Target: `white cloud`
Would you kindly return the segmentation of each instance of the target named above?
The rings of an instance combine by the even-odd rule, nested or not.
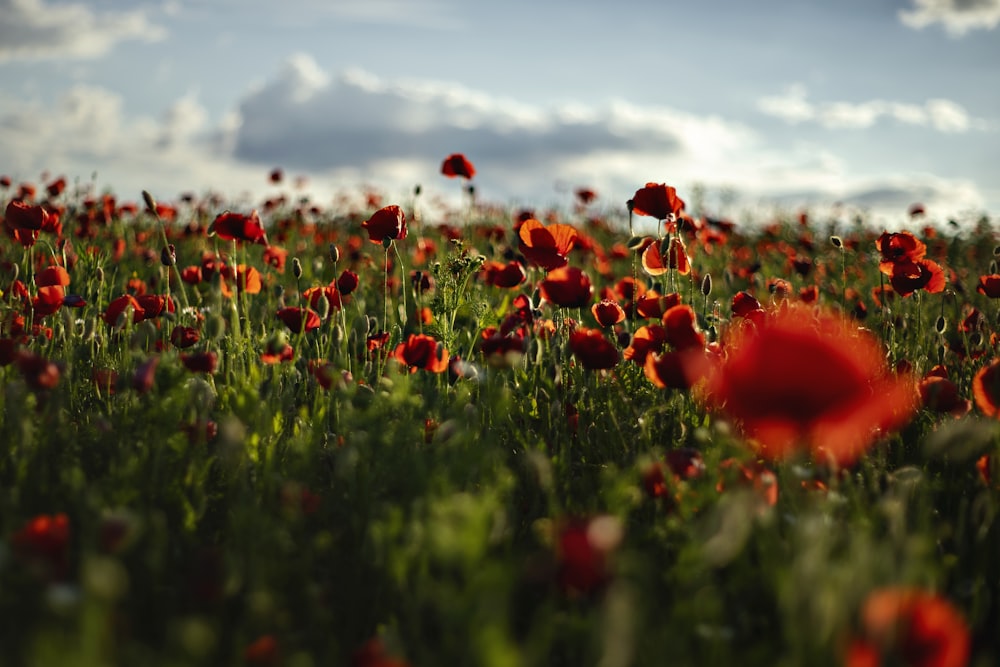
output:
[[[772,148],[755,130],[724,118],[693,114],[666,107],[646,107],[623,101],[547,108],[505,99],[446,83],[388,81],[362,71],[328,73],[306,56],[295,56],[239,100],[222,120],[211,118],[193,93],[181,97],[159,117],[129,117],[118,94],[102,89],[82,86],[71,89],[56,103],[26,104],[0,92],[0,142],[9,158],[3,169],[27,181],[44,170],[84,179],[94,171],[122,197],[133,198],[146,188],[164,200],[182,191],[218,191],[235,201],[248,192],[258,199],[271,191],[265,175],[276,166],[291,176],[306,175],[317,198],[372,185],[390,197],[403,197],[419,182],[429,197],[457,200],[461,187],[438,173],[442,158],[452,152],[464,152],[477,166],[476,187],[486,201],[539,207],[568,202],[567,188],[557,193],[557,184],[594,187],[605,204],[619,209],[645,181],[668,182],[684,193],[701,183],[711,190],[734,189],[749,203],[844,201],[876,210],[881,206],[901,214],[915,201],[952,207],[982,205],[983,199],[972,183],[938,179],[908,171],[904,162],[894,174],[871,173],[828,146],[800,143],[789,150]],[[946,103],[913,106],[878,103],[865,113],[944,126],[959,126],[964,116]],[[811,105],[803,95],[798,100],[812,122],[869,123],[866,114]]]
[[[142,10],[98,14],[83,4],[49,4],[42,0],[0,0],[0,62],[20,59],[29,60],[65,58],[91,58],[103,55],[112,49],[119,41],[130,39],[150,41],[162,39],[166,34],[165,29],[151,23]]]
[[[921,29],[939,22],[952,37],[960,37],[970,30],[979,29],[993,30],[1000,22],[1000,0],[913,0],[913,8],[909,10],[900,10],[898,15],[903,24],[915,29]]]
[[[964,133],[971,129],[988,130],[992,126],[989,122],[979,119],[972,119],[964,108],[956,102],[945,99],[929,99],[922,105],[918,105],[880,100],[871,100],[859,103],[844,102],[840,101],[817,104],[810,102],[804,86],[795,83],[781,95],[761,97],[756,103],[759,111],[792,124],[813,121],[828,129],[862,129],[871,127],[884,117],[904,124],[929,127],[944,133]]]

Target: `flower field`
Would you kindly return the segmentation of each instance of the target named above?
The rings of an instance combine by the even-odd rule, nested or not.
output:
[[[758,225],[710,216],[666,183],[639,183],[629,202],[605,203],[582,187],[566,210],[514,210],[476,202],[473,163],[456,153],[434,175],[466,196],[459,210],[414,195],[392,203],[375,193],[323,203],[282,195],[239,209],[210,195],[172,200],[76,190],[61,179],[37,185],[0,180],[0,662],[12,665],[495,666],[780,665],[992,665],[1000,661],[1000,372],[998,236],[990,219],[933,220],[915,206],[904,230],[888,231],[866,221],[798,211]]]

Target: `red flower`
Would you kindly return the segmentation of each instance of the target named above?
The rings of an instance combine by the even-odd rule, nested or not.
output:
[[[609,583],[612,575],[611,564],[611,556],[622,540],[623,534],[622,525],[616,518],[609,516],[601,516],[590,519],[573,519],[568,521],[559,529],[556,546],[557,570],[557,584],[564,593],[585,596],[598,593]]]
[[[980,276],[976,291],[991,298],[1000,298],[1000,274],[992,274]]]
[[[957,385],[948,378],[928,373],[918,384],[918,393],[923,407],[928,410],[939,413],[948,413],[957,417],[968,413],[972,407],[969,399],[963,399],[959,394]]]
[[[280,654],[277,639],[272,635],[268,634],[260,637],[247,646],[244,652],[244,662],[248,665],[255,667],[274,667],[280,664]],[[279,182],[280,180],[280,170],[279,173]]]
[[[574,267],[562,267],[550,271],[547,276],[539,285],[542,297],[553,304],[564,307],[583,307],[590,303],[593,292],[593,287],[588,276],[581,269]]]
[[[570,225],[558,223],[546,226],[536,219],[531,218],[523,222],[518,229],[519,243],[519,249],[529,263],[542,268],[547,271],[564,266],[568,263],[567,257],[578,236],[578,232]]]
[[[666,331],[666,342],[676,350],[701,349],[705,346],[704,336],[698,329],[696,324],[697,318],[692,308],[686,305],[677,305],[666,311],[662,317],[662,322]]]
[[[742,329],[728,347],[728,358],[707,374],[707,400],[737,421],[747,435],[756,440],[762,455],[778,459],[807,446],[820,460],[828,458],[841,465],[855,461],[875,438],[879,430],[901,425],[916,409],[912,381],[890,375],[885,367],[883,351],[878,342],[846,320],[830,314],[815,316],[798,308],[790,308],[761,323],[756,330]],[[693,363],[689,372],[696,374],[707,371],[707,363]]]
[[[143,308],[133,295],[125,294],[111,301],[102,315],[102,319],[111,326],[119,326],[119,320],[123,315],[127,309],[131,307],[133,311],[133,322],[137,323],[143,320],[144,314]]]
[[[284,272],[288,254],[288,250],[270,244],[264,251],[262,258],[265,263],[275,268],[280,273]]]
[[[359,276],[352,271],[345,269],[337,280],[336,283],[337,289],[344,297],[350,294],[359,286]]]
[[[37,287],[54,286],[58,285],[64,287],[70,285],[70,277],[66,269],[60,266],[49,266],[38,273],[35,277],[35,283]]]
[[[255,267],[243,264],[239,264],[235,270],[230,266],[223,266],[220,272],[223,279],[221,283],[221,291],[224,296],[229,297],[233,297],[233,290],[229,283],[232,281],[239,292],[247,294],[259,294],[262,288],[262,281],[260,273]]]
[[[621,322],[625,319],[626,315],[621,306],[615,301],[611,299],[602,299],[601,301],[593,305],[591,310],[597,322],[603,327],[608,327]]]
[[[947,282],[942,267],[931,260],[922,259],[916,262],[896,264],[890,277],[890,283],[895,291],[901,296],[905,297],[922,288],[929,293],[941,293],[944,289]]]
[[[680,304],[680,295],[676,293],[672,293],[665,295],[661,295],[654,290],[649,290],[642,295],[635,303],[635,313],[637,317],[644,318],[654,318],[659,319],[671,308]]]
[[[969,628],[957,609],[947,600],[932,593],[916,589],[892,587],[876,590],[869,595],[862,608],[860,635],[852,641],[847,651],[845,663],[848,667],[877,667],[884,664],[892,664],[904,667],[963,667],[969,663],[971,641]]]
[[[525,282],[527,276],[524,268],[520,262],[514,260],[505,265],[494,261],[486,261],[483,266],[482,271],[485,282],[489,285],[502,288],[515,288]]]
[[[449,178],[460,177],[470,181],[476,173],[472,163],[461,153],[456,153],[448,156],[444,161],[441,168],[441,173]]]
[[[973,395],[976,405],[986,416],[1000,418],[1000,360],[995,360],[988,365],[981,368],[974,377],[972,385]]]
[[[63,304],[65,296],[63,287],[59,285],[53,285],[38,288],[38,294],[32,299],[32,308],[33,312],[36,316],[43,317],[57,312]]]
[[[898,264],[915,262],[923,258],[926,253],[926,246],[910,232],[904,231],[897,233],[884,232],[876,241],[876,247],[881,254],[880,265],[880,270],[887,275],[892,275],[894,266]]]
[[[293,333],[300,333],[304,331],[309,331],[320,327],[321,323],[321,319],[317,313],[311,309],[298,307],[288,307],[277,310],[277,316]]]
[[[373,214],[371,218],[363,223],[362,227],[367,229],[370,241],[377,244],[383,244],[385,239],[398,240],[406,238],[407,234],[407,224],[405,214],[399,206],[391,205],[380,209]]]
[[[626,360],[630,360],[641,366],[645,366],[648,354],[661,352],[666,344],[667,338],[666,329],[659,325],[641,326],[635,333],[629,346],[624,350],[623,355]]]
[[[671,269],[675,270],[681,275],[687,275],[692,271],[684,243],[678,237],[672,236],[664,249],[662,242],[653,241],[647,245],[641,256],[641,261],[644,272],[652,276],[661,275]]]
[[[267,239],[256,209],[248,215],[229,212],[225,212],[217,216],[209,228],[209,234],[215,233],[221,239],[234,241],[243,241],[256,244],[267,245]]]
[[[215,372],[218,362],[218,357],[216,353],[211,351],[179,355],[180,359],[185,368],[190,371],[211,374]]]
[[[411,334],[407,340],[396,347],[392,354],[393,358],[410,369],[411,373],[419,369],[435,373],[444,372],[448,367],[449,355],[447,350],[431,337],[423,334]]]
[[[38,515],[28,521],[11,539],[13,550],[18,556],[29,564],[42,569],[41,574],[45,577],[63,578],[68,572],[71,530],[69,520],[66,514],[60,513],[55,515]]]
[[[27,384],[33,391],[42,391],[52,389],[58,384],[61,376],[60,366],[37,354],[26,350],[21,350],[17,355],[15,361]]]
[[[632,199],[632,211],[635,215],[648,216],[661,220],[673,219],[683,211],[685,204],[677,195],[674,187],[650,182],[636,192]]]
[[[480,334],[480,351],[490,365],[498,367],[510,367],[517,363],[527,350],[527,340],[520,329],[505,335],[494,327],[488,327]]]
[[[569,348],[572,353],[580,362],[583,367],[589,369],[611,369],[619,362],[619,353],[616,347],[606,339],[600,330],[580,327],[569,334]]]
[[[170,341],[175,347],[183,349],[195,345],[200,339],[200,333],[197,328],[187,326],[177,325],[172,330],[170,334]]]
[[[49,220],[50,214],[42,205],[30,205],[22,201],[15,199],[9,202],[6,208],[5,215],[6,224],[13,230],[24,230],[30,232],[41,230]]]

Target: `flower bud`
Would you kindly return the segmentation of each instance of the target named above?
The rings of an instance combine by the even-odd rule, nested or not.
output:
[[[174,244],[169,244],[161,250],[160,261],[163,266],[171,267],[176,265],[176,250]]]
[[[303,272],[301,263],[299,259],[295,257],[292,262],[293,275],[297,280],[301,278]]]

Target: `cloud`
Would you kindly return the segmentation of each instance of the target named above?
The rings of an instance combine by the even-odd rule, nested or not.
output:
[[[793,84],[781,95],[761,97],[757,102],[757,109],[767,115],[778,118],[791,124],[814,122],[828,129],[863,129],[871,127],[884,118],[908,125],[928,127],[943,133],[963,133],[972,129],[989,130],[990,122],[971,118],[965,109],[956,102],[945,99],[929,99],[922,105],[876,100],[858,103],[838,102],[815,104],[808,100],[805,88],[800,84]]]
[[[302,55],[293,57],[235,102],[226,117],[213,119],[193,94],[182,96],[157,117],[128,115],[119,94],[96,87],[76,86],[55,102],[24,103],[0,92],[0,142],[9,158],[4,167],[16,178],[28,180],[45,169],[75,178],[98,171],[102,180],[127,199],[147,188],[163,200],[181,192],[215,190],[234,201],[258,200],[273,190],[265,175],[278,166],[290,176],[306,175],[317,200],[374,186],[389,198],[404,197],[419,183],[429,197],[457,201],[462,187],[439,174],[441,160],[450,152],[463,152],[477,165],[476,188],[484,200],[507,205],[539,207],[569,203],[572,186],[594,187],[604,204],[623,212],[625,201],[647,181],[668,182],[684,193],[699,183],[711,192],[736,191],[741,201],[759,205],[796,204],[840,201],[901,214],[915,200],[948,208],[981,206],[984,200],[974,184],[907,171],[903,153],[897,174],[871,173],[828,146],[802,142],[789,149],[772,147],[758,131],[727,119],[613,100],[597,106],[571,105],[547,108],[442,82],[390,81],[356,70],[332,74]],[[879,115],[919,115],[927,123],[960,124],[963,116],[946,103],[911,107],[879,103]],[[819,110],[802,93],[795,117],[819,123]],[[841,123],[868,122],[862,113],[835,109]]]
[[[952,37],[960,37],[970,30],[979,29],[993,30],[1000,22],[1000,0],[913,0],[913,8],[909,10],[900,10],[898,15],[902,23],[911,28],[920,29],[939,22]]]
[[[130,39],[149,41],[162,39],[166,34],[165,29],[151,23],[142,10],[98,14],[83,4],[48,4],[43,0],[0,0],[0,62],[15,60],[34,60],[64,58],[94,58],[109,52],[119,41]]]

